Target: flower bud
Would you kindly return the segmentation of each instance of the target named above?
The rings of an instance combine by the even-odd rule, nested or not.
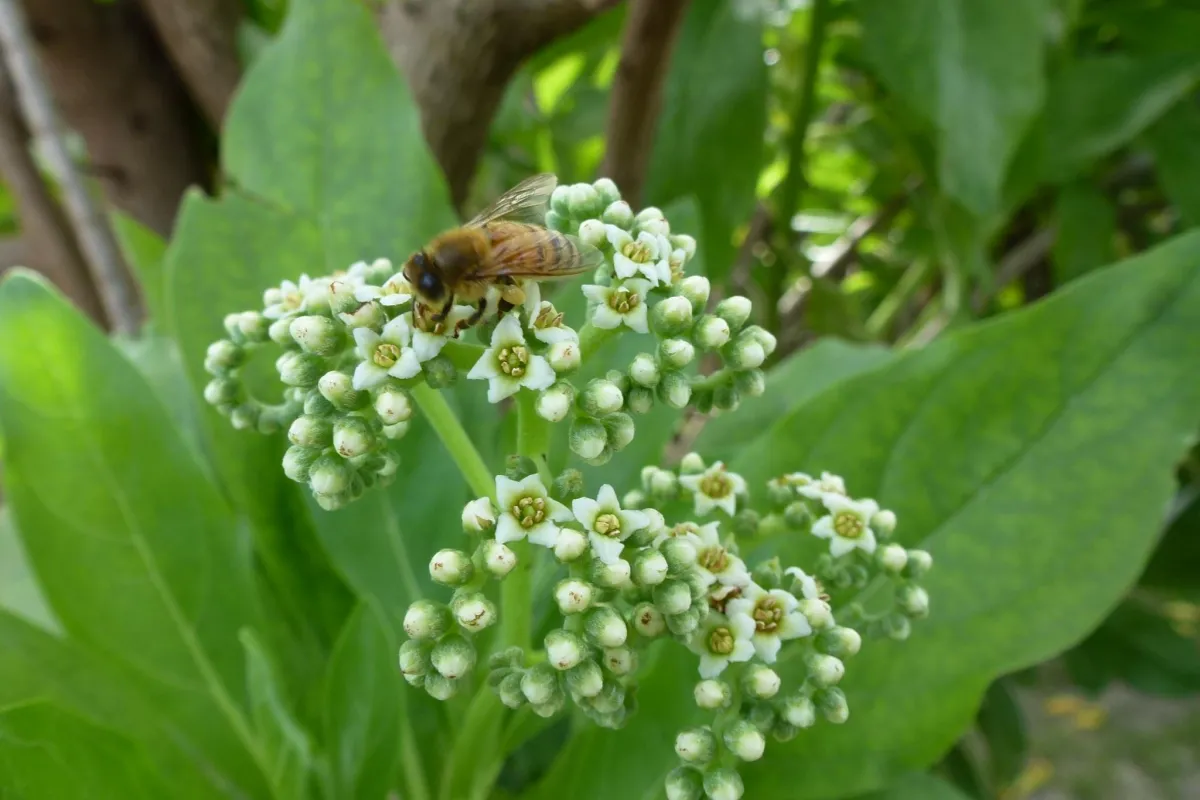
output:
[[[751,336],[743,335],[724,348],[722,352],[726,364],[736,370],[743,370],[760,368],[766,359],[766,353],[759,341]]]
[[[897,594],[897,599],[900,606],[907,615],[916,618],[923,618],[929,615],[929,597],[927,591],[920,586],[909,585],[900,589]]]
[[[489,498],[483,497],[469,502],[464,506],[461,517],[462,525],[465,533],[480,533],[491,529],[495,522],[495,511]]]
[[[537,398],[535,409],[538,415],[549,422],[558,422],[565,419],[571,408],[575,395],[574,387],[568,381],[559,381],[540,393]]]
[[[480,557],[485,569],[497,579],[501,579],[508,575],[515,567],[518,561],[516,554],[507,546],[492,539],[486,539],[479,545]]]
[[[578,230],[578,237],[583,243],[592,247],[600,247],[607,242],[607,230],[604,222],[599,219],[588,219],[581,223]]]
[[[634,607],[631,617],[634,629],[641,635],[648,638],[652,638],[660,635],[666,631],[666,622],[663,613],[651,603],[643,602]]]
[[[631,415],[621,412],[616,412],[605,416],[602,422],[607,434],[607,444],[615,451],[621,451],[632,442],[636,432],[636,425]]]
[[[676,370],[681,369],[691,363],[695,357],[695,347],[687,339],[676,338],[663,340],[660,344],[658,350],[658,356],[664,368],[670,370]]]
[[[694,688],[694,698],[697,706],[702,709],[711,710],[719,709],[728,706],[732,699],[732,691],[730,686],[725,682],[713,679],[706,679],[696,684]]]
[[[777,346],[777,341],[775,336],[761,327],[756,325],[746,328],[743,332],[743,336],[750,337],[757,341],[763,349],[766,356],[770,356],[775,350]]]
[[[237,401],[240,391],[240,386],[238,382],[232,379],[217,377],[210,381],[205,387],[203,395],[206,402],[214,406],[219,406],[233,403]]]
[[[567,206],[570,218],[577,220],[584,220],[595,217],[599,214],[603,206],[599,193],[593,186],[585,183],[577,183],[569,187],[569,193],[567,197]]]
[[[664,403],[674,409],[682,409],[687,406],[691,398],[691,384],[687,376],[679,372],[670,372],[665,373],[657,389],[658,398]]]
[[[762,369],[747,369],[736,373],[734,377],[734,386],[744,397],[760,397],[766,392],[766,376]]]
[[[849,708],[844,693],[836,687],[822,690],[815,697],[817,706],[827,721],[836,724],[841,724],[847,721],[849,714]]]
[[[422,363],[422,372],[429,387],[435,389],[442,389],[450,387],[456,383],[458,376],[457,369],[447,356],[443,354]]]
[[[728,727],[722,735],[726,746],[735,756],[744,761],[755,761],[761,758],[765,749],[765,739],[759,729],[753,724],[746,720],[738,720]]]
[[[504,676],[499,685],[497,692],[502,703],[507,707],[514,710],[522,707],[527,701],[522,689],[523,673],[519,671],[514,671]]]
[[[349,312],[341,313],[338,316],[345,326],[351,329],[360,328],[366,328],[379,331],[387,321],[383,308],[378,302],[363,302]]]
[[[317,384],[321,377],[324,364],[321,358],[317,356],[296,351],[287,351],[277,359],[275,365],[281,382],[289,386],[309,388]]]
[[[727,322],[722,318],[711,315],[705,315],[698,319],[693,328],[693,340],[698,346],[707,350],[717,350],[729,342],[731,333]]]
[[[321,451],[317,449],[293,446],[286,451],[282,461],[283,471],[288,478],[299,483],[304,483],[309,481],[312,464],[321,456]]]
[[[580,663],[566,672],[566,681],[568,689],[575,695],[585,698],[592,698],[600,693],[604,685],[603,675],[599,665],[593,660],[588,659]]]
[[[666,540],[661,546],[661,550],[668,563],[670,571],[675,574],[687,572],[697,563],[698,553],[694,544],[687,539],[680,537],[673,537]]]
[[[363,394],[354,390],[351,376],[343,372],[335,371],[330,371],[321,376],[318,382],[317,387],[323,397],[340,410],[353,410],[362,404]]]
[[[607,443],[607,434],[603,425],[592,420],[577,419],[572,423],[569,438],[569,444],[571,450],[585,460],[597,458],[604,449]]]
[[[686,582],[677,579],[673,579],[665,582],[656,587],[653,592],[654,605],[664,614],[670,616],[684,613],[691,607],[692,599],[690,588]]]
[[[634,216],[632,211],[628,203],[620,200],[618,200],[609,204],[602,213],[601,218],[604,223],[620,228],[624,230],[629,230],[633,224]]]
[[[432,666],[426,646],[419,641],[410,639],[404,642],[399,649],[399,668],[406,678],[426,675]]]
[[[431,655],[431,662],[439,674],[451,679],[457,679],[468,673],[474,666],[476,659],[476,653],[474,647],[465,639],[460,636],[445,636],[433,648]]]
[[[628,372],[630,380],[635,384],[651,389],[657,385],[661,377],[657,361],[654,356],[648,353],[639,353],[632,361]]]
[[[683,250],[686,258],[690,260],[695,256],[697,245],[695,238],[686,234],[674,234],[669,237],[670,244],[674,248]]]
[[[535,714],[545,719],[553,717],[559,713],[565,705],[565,695],[560,691],[549,703],[537,705],[530,705]]]
[[[616,184],[610,178],[602,177],[593,182],[592,186],[596,191],[598,195],[605,204],[610,204],[620,200],[620,193]]]
[[[309,472],[309,480],[312,491],[321,495],[336,495],[347,489],[350,483],[351,471],[341,458],[329,454],[321,456],[313,462]]]
[[[921,578],[931,569],[933,562],[931,555],[925,550],[908,550],[908,562],[904,572],[905,577],[916,578]]]
[[[707,607],[694,602],[692,606],[684,613],[666,617],[667,626],[671,633],[677,636],[689,636],[697,630],[704,617]]]
[[[243,364],[246,358],[246,352],[242,347],[227,339],[223,339],[214,342],[207,348],[204,366],[209,373],[215,375],[224,375],[229,371],[235,369]]]
[[[350,459],[364,455],[370,451],[375,444],[375,438],[368,423],[363,418],[355,416],[348,416],[337,420],[333,426],[333,442],[334,448],[343,458]]]
[[[569,206],[570,186],[559,184],[553,191],[550,198],[550,207],[552,211],[559,215],[564,217],[569,215]]]
[[[618,411],[622,408],[625,399],[619,387],[614,383],[605,379],[594,379],[587,384],[580,398],[580,405],[584,411],[590,415],[598,417]]]
[[[727,383],[718,387],[713,391],[712,400],[712,407],[723,412],[728,412],[736,410],[741,401],[740,393],[732,383]]]
[[[645,505],[647,499],[645,493],[638,489],[634,489],[627,492],[621,499],[621,503],[622,508],[637,510],[642,509]],[[630,543],[640,547],[643,543],[636,541],[634,537],[631,537]]]
[[[315,389],[309,388],[306,393],[303,400],[303,410],[305,414],[312,416],[323,417],[327,417],[335,414],[336,410],[334,406]],[[292,391],[306,391],[300,388],[296,388]]]
[[[559,582],[555,589],[554,596],[560,611],[565,615],[582,613],[590,607],[593,597],[593,588],[587,583],[574,577]]]
[[[326,356],[332,355],[340,350],[344,344],[340,326],[327,317],[311,315],[298,317],[292,320],[289,329],[290,335],[305,352]]]
[[[444,549],[437,552],[431,560],[429,567],[430,574],[434,581],[444,585],[453,586],[459,586],[468,582],[474,574],[474,568],[468,554],[460,550]]]
[[[665,216],[660,208],[652,206],[647,206],[635,214],[635,222],[640,225],[649,221],[658,220],[664,220]]]
[[[688,330],[693,321],[693,314],[692,305],[686,297],[677,295],[663,299],[651,308],[649,322],[654,333],[661,338],[678,336]]]
[[[296,418],[289,427],[288,438],[295,445],[308,448],[320,448],[329,445],[332,440],[332,427],[327,420],[309,415],[303,415]]]
[[[631,412],[637,414],[645,414],[652,410],[655,396],[653,391],[641,386],[633,386],[626,395],[626,409]]]
[[[665,787],[667,800],[701,800],[703,791],[703,781],[701,773],[697,770],[689,767],[682,766],[676,768],[669,773],[665,781]]]
[[[861,635],[853,628],[838,626],[829,629],[821,633],[818,640],[818,646],[832,655],[841,656],[852,656],[858,653],[861,648],[862,640]]]
[[[775,671],[765,665],[755,662],[747,667],[743,675],[743,685],[747,693],[751,696],[758,699],[769,699],[777,694],[781,685],[781,679]]]
[[[636,585],[643,587],[656,586],[660,584],[666,579],[669,567],[665,556],[657,550],[647,549],[639,553],[635,558],[632,565],[632,578]]]
[[[799,601],[799,609],[809,622],[811,627],[815,630],[822,630],[832,627],[835,623],[828,603],[818,598],[804,598]]]
[[[630,580],[631,568],[628,561],[620,559],[610,565],[597,559],[593,559],[590,569],[592,578],[595,583],[605,588],[622,588],[628,585]]]
[[[711,285],[708,279],[702,276],[694,275],[684,278],[680,283],[679,288],[680,294],[691,303],[694,315],[702,312],[708,301],[711,289]]]
[[[707,773],[704,777],[704,790],[709,800],[740,800],[744,792],[744,787],[741,777],[735,770],[727,768],[718,768]]]
[[[628,631],[624,620],[617,611],[608,606],[600,606],[588,612],[585,621],[585,632],[589,640],[603,648],[616,648],[624,645],[628,635]]]
[[[712,760],[716,752],[716,740],[710,728],[706,726],[683,730],[677,736],[675,742],[675,751],[682,761],[694,764],[706,764]]]
[[[406,633],[411,639],[420,640],[437,639],[445,633],[449,626],[449,621],[446,606],[429,600],[422,599],[411,604],[406,612],[403,622],[403,627]]]
[[[407,421],[411,418],[413,410],[411,401],[407,393],[401,389],[393,387],[386,387],[377,394],[374,403],[374,408],[384,425],[391,425]]]
[[[549,364],[556,373],[561,375],[573,372],[581,365],[581,352],[579,343],[570,339],[554,342],[547,351],[546,357]]]
[[[554,548],[554,552],[557,559],[564,562],[570,562],[580,557],[585,551],[587,547],[587,538],[582,532],[569,528],[562,528]]]
[[[449,699],[457,693],[458,687],[458,680],[453,680],[435,672],[425,676],[424,683],[424,687],[427,693],[435,700],[444,701]]]
[[[451,605],[456,620],[461,627],[472,632],[477,632],[487,628],[496,621],[496,609],[494,603],[479,592],[470,592],[455,597]]]
[[[295,341],[292,337],[290,331],[290,318],[281,318],[273,321],[268,328],[268,336],[271,341],[280,346],[285,348],[293,348],[297,347]]]
[[[780,707],[780,711],[783,718],[789,724],[798,728],[809,728],[815,723],[816,711],[816,706],[808,696],[801,694],[797,694],[787,698]]]
[[[554,629],[545,637],[544,644],[550,665],[556,669],[563,671],[568,670],[580,663],[586,655],[587,650],[586,646],[580,637],[574,633],[563,629]]]
[[[629,674],[637,668],[637,655],[635,651],[625,646],[605,649],[603,655],[603,665],[612,675],[621,676]]]
[[[903,571],[908,561],[907,551],[899,544],[887,544],[877,550],[876,559],[882,568],[887,572],[898,575]]]
[[[751,300],[743,296],[731,296],[719,302],[714,310],[715,314],[725,320],[731,330],[736,331],[741,329],[748,320],[752,310]]]
[[[887,509],[883,509],[875,513],[870,520],[870,528],[882,538],[886,538],[894,532],[897,522],[897,518],[895,513]]]
[[[678,495],[679,487],[678,479],[674,472],[656,467],[648,467],[642,474],[643,484],[649,494],[656,500],[662,502],[667,502],[673,499]]]
[[[840,682],[846,671],[843,662],[834,656],[817,653],[812,653],[807,657],[806,662],[809,677],[815,685],[822,687],[828,687]]]
[[[527,700],[534,705],[544,705],[554,702],[555,698],[561,693],[558,674],[550,664],[543,663],[535,666],[525,672],[521,682],[521,690]]]

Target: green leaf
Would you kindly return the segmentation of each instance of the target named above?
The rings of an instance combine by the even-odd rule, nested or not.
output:
[[[854,344],[827,337],[811,347],[791,355],[767,373],[766,393],[757,398],[745,398],[736,412],[720,415],[709,421],[696,439],[693,449],[702,454],[707,461],[720,460],[728,461],[759,433],[776,422],[791,409],[799,407],[834,384],[882,365],[891,358],[891,352],[883,346]]]
[[[991,783],[997,795],[1007,791],[1021,773],[1029,756],[1029,744],[1024,717],[1013,688],[1008,680],[1002,678],[992,683],[985,696],[976,721],[977,727],[987,745]]]
[[[46,702],[35,702],[0,711],[0,795],[17,798],[88,798],[92,800],[151,800],[174,795],[171,784],[145,752],[131,741]]]
[[[162,237],[130,216],[114,209],[111,213],[113,229],[126,262],[135,274],[151,321],[156,322],[162,320],[165,312],[164,299],[165,286],[163,264],[167,245]]]
[[[845,686],[852,713],[847,725],[807,731],[746,772],[748,793],[783,791],[800,798],[869,790],[899,769],[924,767],[937,758],[967,725],[992,678],[1041,660],[1082,639],[1133,582],[1156,539],[1161,514],[1174,489],[1172,467],[1194,434],[1200,407],[1200,382],[1189,357],[1200,344],[1200,235],[1187,235],[1155,250],[1081,279],[1042,303],[942,339],[872,372],[835,386],[781,420],[730,465],[754,486],[783,471],[828,469],[844,476],[855,495],[873,497],[900,516],[899,540],[930,549],[936,565],[927,583],[934,611],[906,643],[871,642],[848,665]],[[818,552],[816,539],[785,548],[797,555]],[[789,771],[772,768],[786,760]]]
[[[1192,98],[1187,98],[1165,114],[1147,130],[1146,138],[1156,163],[1158,176],[1168,197],[1178,210],[1184,221],[1191,226],[1200,225],[1200,150],[1196,145],[1200,140],[1200,109]]]
[[[0,506],[0,607],[8,610],[43,629],[56,633],[61,633],[61,627],[47,603],[28,562],[11,514],[7,507]]]
[[[924,774],[914,774],[899,781],[886,789],[863,796],[858,800],[970,800],[969,796],[947,781],[934,775]]]
[[[1053,268],[1056,286],[1064,284],[1113,261],[1116,256],[1117,209],[1104,193],[1088,181],[1079,181],[1064,186],[1058,195],[1055,211],[1057,235],[1053,252]]]
[[[1140,580],[1140,585],[1159,591],[1183,596],[1193,602],[1200,602],[1200,579],[1194,566],[1200,562],[1200,493],[1193,490],[1184,493],[1178,498],[1168,518],[1166,528],[1158,545]]]
[[[1043,38],[1049,10],[1046,0],[909,0],[900,4],[889,0],[868,0],[861,5],[865,55],[891,90],[935,127],[938,150],[937,176],[942,189],[975,213],[983,216],[997,208],[1007,166],[1044,99]]]
[[[732,241],[734,230],[748,220],[754,208],[756,184],[761,163],[766,117],[767,75],[763,54],[761,22],[740,17],[734,4],[721,0],[696,0],[691,3],[673,52],[664,90],[664,99],[650,162],[645,195],[647,203],[662,206],[678,198],[693,196],[699,201],[704,227],[694,231],[708,264],[710,276],[718,280],[726,275],[735,253]]]
[[[261,778],[248,752],[253,746],[241,716],[239,687],[244,667],[235,632],[256,619],[247,554],[238,540],[230,511],[170,421],[154,393],[104,336],[34,276],[19,270],[0,285],[0,423],[5,435],[5,487],[28,558],[55,613],[68,634],[136,669],[170,695],[173,714],[186,718],[214,764],[251,795],[259,792]]]
[[[252,718],[258,739],[261,743],[268,768],[267,776],[276,797],[301,799],[310,796],[309,785],[313,763],[312,744],[307,733],[297,720],[289,707],[268,651],[250,629],[240,631],[240,638],[246,653],[247,671],[246,682]]]
[[[397,645],[382,617],[365,603],[353,612],[336,644],[325,685],[325,740],[331,763],[331,797],[384,798],[393,787],[399,748],[400,719],[403,713],[402,683],[394,667]]]

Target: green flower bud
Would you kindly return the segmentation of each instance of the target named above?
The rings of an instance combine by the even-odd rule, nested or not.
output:
[[[799,601],[799,609],[809,622],[811,627],[818,631],[833,627],[834,622],[831,610],[828,603],[818,598],[804,598]]]
[[[290,328],[291,318],[281,318],[273,321],[268,328],[268,336],[271,341],[280,346],[288,349],[298,347],[291,335]]]
[[[590,573],[593,581],[600,586],[606,588],[622,588],[629,584],[631,572],[630,564],[624,560],[619,560],[612,564],[608,564],[597,559],[593,559],[590,565]]]
[[[305,352],[323,356],[330,356],[342,349],[345,343],[341,326],[325,316],[299,316],[291,322],[289,330],[292,337]]]
[[[731,334],[728,323],[722,318],[712,315],[704,315],[697,320],[692,331],[692,338],[696,345],[707,350],[717,350],[723,347],[729,342]]]
[[[397,387],[385,387],[375,396],[374,409],[386,426],[408,421],[411,417],[413,412],[411,400],[407,392]]]
[[[786,698],[780,708],[781,717],[789,724],[798,728],[809,728],[815,723],[816,713],[816,707],[812,699],[803,694],[796,694]]]
[[[712,406],[718,410],[724,412],[730,412],[736,410],[741,401],[740,393],[730,382],[713,390],[712,399]]]
[[[382,432],[385,437],[390,440],[398,440],[404,437],[410,429],[411,423],[406,421],[390,425],[383,425]]]
[[[645,507],[646,501],[646,496],[642,491],[635,489],[629,491],[622,497],[621,502],[622,508],[639,510]],[[627,542],[632,545],[634,542],[632,538]]]
[[[679,285],[679,293],[691,303],[694,315],[702,313],[708,301],[711,289],[711,285],[708,279],[702,276],[695,275],[684,278]]]
[[[657,395],[660,401],[675,409],[685,409],[691,398],[691,384],[688,377],[679,372],[666,372],[657,389]]]
[[[675,741],[675,751],[680,759],[688,763],[701,765],[709,763],[714,757],[716,753],[716,738],[708,726],[686,729],[678,734]]]
[[[745,397],[758,397],[764,395],[766,388],[766,375],[761,369],[750,369],[735,373],[733,387]]]
[[[588,612],[585,618],[585,633],[590,641],[602,648],[611,648],[620,647],[624,645],[628,635],[628,631],[624,620],[618,612],[608,606],[599,606]]]
[[[365,302],[359,304],[350,311],[339,314],[339,318],[345,326],[352,330],[356,328],[365,328],[380,331],[387,321],[383,308],[378,302]]]
[[[309,389],[306,394],[303,400],[303,412],[307,415],[317,417],[327,417],[333,415],[337,410],[317,389]],[[305,391],[300,388],[295,391]]]
[[[284,473],[289,479],[301,483],[308,483],[311,469],[314,462],[321,456],[321,451],[317,449],[294,446],[285,451],[282,463]]]
[[[496,620],[497,614],[495,604],[480,592],[468,592],[455,597],[452,602],[451,609],[458,624],[466,630],[472,632],[477,632],[485,629],[493,624]]]
[[[908,552],[899,544],[888,544],[881,547],[876,551],[875,559],[883,570],[895,575],[899,575],[907,565],[908,559]]]
[[[743,296],[731,296],[719,302],[714,310],[715,314],[725,320],[731,330],[736,331],[741,329],[746,323],[752,311],[752,305],[749,299]]]
[[[578,418],[572,422],[569,438],[569,445],[571,450],[582,458],[587,459],[593,459],[601,454],[607,443],[607,434],[603,425],[593,420]]]
[[[602,714],[614,714],[621,711],[625,702],[625,689],[620,683],[606,680],[601,690],[592,700],[591,707]]]
[[[584,488],[584,481],[582,473],[578,469],[570,468],[565,470],[556,477],[551,488],[551,494],[557,500],[568,505],[575,499],[583,496]]]
[[[505,469],[505,476],[511,480],[518,481],[537,473],[537,465],[532,459],[526,456],[515,454],[511,454],[506,458]]]
[[[768,590],[779,588],[783,585],[783,571],[779,558],[776,556],[758,563],[751,572],[751,577],[755,583]]]
[[[820,690],[815,698],[817,706],[827,721],[836,724],[841,724],[847,721],[849,714],[849,708],[844,693],[836,687]]]
[[[502,703],[507,707],[514,710],[522,707],[527,701],[522,690],[522,683],[524,675],[522,672],[511,672],[503,678],[499,685],[497,693]]]
[[[671,633],[677,636],[689,636],[697,630],[702,620],[702,609],[706,607],[693,603],[688,610],[680,614],[670,615],[666,617],[667,626]]]
[[[468,582],[473,577],[474,569],[469,555],[461,550],[449,549],[444,549],[437,552],[430,561],[429,572],[434,581],[444,585],[453,586],[460,586]]]
[[[743,370],[760,368],[766,359],[766,353],[759,341],[755,337],[744,334],[739,338],[723,348],[722,353],[725,363],[736,370]]]
[[[550,198],[550,207],[551,211],[562,217],[570,216],[569,206],[570,186],[559,184],[553,191]]]
[[[803,501],[794,501],[785,508],[783,516],[785,524],[791,529],[802,532],[807,532],[810,528],[813,521],[812,513],[807,504]]]
[[[751,704],[744,718],[758,730],[765,733],[773,728],[779,717],[775,709],[770,705],[763,703]]]
[[[544,663],[535,666],[524,673],[521,682],[521,690],[527,700],[534,705],[544,705],[554,702],[555,698],[562,693],[559,682],[559,677],[555,669],[548,664]]]
[[[332,441],[332,427],[326,419],[307,415],[302,415],[294,420],[289,428],[288,437],[293,444],[301,447],[314,448],[321,448],[329,445]]]
[[[344,314],[352,311],[360,305],[360,301],[356,299],[354,286],[349,280],[335,279],[328,284],[328,294],[330,309],[334,314]]]
[[[929,615],[929,597],[927,591],[920,586],[908,585],[899,589],[897,593],[897,601],[904,613],[914,618],[923,618]]]
[[[369,425],[365,419],[355,416],[348,416],[337,420],[333,426],[333,444],[335,449],[343,458],[352,459],[367,454],[375,445],[375,437]]]
[[[603,655],[603,665],[612,675],[621,676],[629,674],[636,670],[637,664],[637,653],[627,646],[605,649]]]
[[[342,459],[334,455],[328,454],[320,456],[311,466],[309,473],[309,483],[313,492],[320,495],[336,495],[346,490],[350,486],[351,471]]]
[[[555,600],[561,613],[565,615],[584,613],[591,605],[594,593],[591,585],[576,578],[568,578],[559,582],[556,587],[554,593]]]
[[[365,393],[359,392],[353,389],[351,376],[347,373],[336,371],[330,371],[321,376],[317,384],[318,389],[323,397],[327,400],[336,408],[343,410],[353,410],[360,407],[366,398]]]
[[[579,343],[572,340],[557,341],[549,347],[546,354],[547,361],[555,373],[562,375],[571,373],[579,368],[581,361],[581,352]]]
[[[649,206],[644,208],[635,215],[635,222],[639,225],[650,221],[659,220],[664,220],[665,216],[659,207]]]
[[[663,542],[660,549],[667,561],[672,574],[678,574],[690,572],[692,567],[697,563],[698,553],[693,543],[686,539],[679,537],[672,537]]]
[[[633,441],[636,431],[636,426],[632,417],[628,414],[621,412],[615,412],[604,417],[602,423],[607,433],[607,444],[612,447],[614,451],[621,451]]]
[[[205,401],[211,405],[216,406],[228,405],[237,402],[240,392],[240,384],[235,380],[227,378],[217,377],[210,381],[205,387],[203,394]]]
[[[727,768],[718,768],[707,773],[704,777],[704,790],[709,800],[740,800],[744,792],[744,787],[741,777],[735,770]]]
[[[205,367],[206,371],[213,375],[221,376],[241,366],[245,361],[247,355],[245,349],[229,340],[223,339],[211,343],[206,352]]]
[[[575,389],[568,381],[559,381],[540,393],[536,401],[535,410],[538,415],[549,422],[559,422],[566,418],[571,409],[575,396]]]
[[[648,549],[640,552],[635,558],[632,565],[632,579],[638,586],[645,587],[657,586],[666,579],[669,567],[665,556],[657,550]]]
[[[434,646],[431,655],[431,661],[437,672],[447,678],[456,679],[464,676],[474,667],[476,659],[476,652],[470,642],[460,636],[445,636]]]
[[[695,348],[692,343],[684,339],[675,338],[663,340],[660,344],[658,350],[658,356],[664,368],[670,370],[676,370],[681,369],[691,363],[695,357]]]
[[[451,698],[457,693],[459,682],[446,677],[438,673],[432,673],[425,676],[424,687],[427,693],[436,700],[445,701]]]
[[[777,346],[777,341],[775,336],[759,326],[749,326],[743,332],[742,337],[751,337],[760,344],[766,356],[770,356],[775,350]]]
[[[588,383],[580,397],[580,406],[589,415],[598,417],[619,411],[624,403],[624,397],[619,387],[613,382],[603,379],[594,379]]]
[[[599,194],[593,186],[583,183],[578,183],[570,186],[567,201],[567,206],[570,218],[574,220],[584,220],[598,216],[604,206]]]
[[[631,412],[637,414],[645,414],[652,410],[654,403],[654,392],[650,389],[639,386],[634,386],[626,395],[626,409]]]
[[[399,668],[406,678],[410,676],[422,676],[427,675],[432,666],[428,649],[423,643],[411,639],[404,642],[399,649]]]
[[[818,636],[817,645],[824,651],[837,656],[852,656],[858,653],[861,648],[862,640],[861,635],[852,628],[839,626],[824,631]]]
[[[558,714],[563,708],[565,704],[565,696],[560,692],[550,703],[538,705],[531,705],[533,712],[541,717],[548,719]]]
[[[834,656],[817,653],[810,653],[806,660],[809,679],[816,685],[822,687],[832,686],[840,681],[844,675],[845,669],[843,662]]]
[[[596,180],[592,185],[602,202],[607,205],[620,201],[621,196],[617,186],[612,180],[606,177],[603,177]]]
[[[431,388],[438,389],[448,388],[456,383],[458,376],[457,370],[449,358],[443,355],[439,355],[422,364],[422,370],[426,378],[426,382]]]
[[[289,386],[310,388],[318,384],[325,366],[323,360],[317,356],[297,351],[288,351],[281,355],[276,361],[275,365],[281,382]]]
[[[599,219],[588,219],[580,223],[577,235],[581,242],[589,246],[598,248],[603,246],[607,240],[607,230],[605,224]]]
[[[492,539],[482,541],[479,547],[480,559],[487,571],[497,579],[501,579],[508,575],[516,566],[518,560],[516,555],[509,547]]]
[[[570,221],[565,215],[554,211],[549,211],[546,215],[545,223],[547,228],[551,230],[565,232],[570,232]],[[564,189],[567,187],[558,187]]]
[[[519,646],[513,645],[491,655],[488,660],[488,667],[493,670],[504,668],[519,668],[523,666],[524,662],[524,650]]]
[[[562,528],[554,548],[555,557],[564,563],[574,561],[584,554],[588,544],[586,536],[579,531],[569,528]]]
[[[752,509],[742,509],[733,517],[733,531],[738,537],[750,538],[758,535],[762,519],[760,514],[756,511]]]
[[[641,635],[647,638],[657,637],[666,631],[666,621],[664,615],[657,607],[647,602],[641,602],[633,609],[631,617],[634,629]]]
[[[676,579],[671,579],[655,587],[653,593],[653,598],[655,606],[668,616],[681,614],[685,612],[691,607],[692,599],[690,588],[686,582]]]
[[[601,215],[601,220],[608,225],[613,225],[624,230],[628,230],[632,227],[634,219],[633,213],[628,203],[620,200],[609,203]]]
[[[691,302],[686,297],[677,295],[664,299],[653,306],[650,310],[649,320],[652,331],[660,338],[673,337],[681,335],[691,327],[693,320],[693,311]]]
[[[875,513],[872,517],[870,523],[870,527],[874,531],[882,538],[887,538],[894,532],[897,522],[896,514],[886,508]]]
[[[743,761],[755,761],[761,758],[765,749],[765,738],[756,726],[745,720],[737,720],[724,731],[723,737],[726,747],[738,758]]]
[[[691,260],[695,256],[697,245],[695,238],[686,234],[675,234],[668,237],[673,248],[683,250],[685,255],[686,259]]]
[[[403,627],[407,635],[413,640],[431,640],[439,638],[449,629],[449,614],[446,606],[429,600],[422,599],[411,604],[406,612],[403,622]]]
[[[549,663],[552,667],[561,671],[566,671],[577,665],[586,657],[587,648],[582,639],[574,633],[563,629],[554,629],[545,638],[544,643]]]
[[[694,698],[697,706],[702,709],[713,710],[727,707],[732,699],[732,689],[728,684],[722,681],[713,679],[705,679],[696,684],[694,688]]]
[[[682,766],[671,771],[666,778],[665,785],[667,800],[701,800],[703,792],[703,781],[702,774],[694,768]]]
[[[599,665],[593,660],[588,659],[567,671],[565,676],[568,689],[575,695],[585,698],[593,698],[600,693],[604,685],[603,675]]]
[[[654,356],[648,353],[641,353],[634,357],[628,372],[630,380],[640,386],[652,389],[657,385],[661,377],[657,361]]]
[[[905,577],[918,579],[924,576],[932,568],[933,560],[930,554],[923,550],[914,550],[907,551],[908,561],[903,573]]]
[[[755,662],[747,666],[743,675],[742,684],[748,695],[757,699],[769,699],[777,694],[781,686],[781,678],[775,671],[763,664]]]

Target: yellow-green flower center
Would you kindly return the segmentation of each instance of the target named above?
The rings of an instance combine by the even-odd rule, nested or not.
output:
[[[752,614],[758,632],[769,633],[775,633],[783,619],[784,613],[783,608],[777,599],[769,595],[764,595],[757,603]]]
[[[374,363],[378,366],[386,369],[392,367],[399,359],[401,352],[401,348],[395,344],[383,342],[379,344],[374,351],[372,359]]]
[[[718,584],[709,592],[709,604],[712,609],[720,613],[725,613],[727,603],[732,600],[739,598],[742,593],[740,587],[734,586],[727,586]]]
[[[534,321],[534,327],[540,330],[543,329],[560,327],[563,320],[563,314],[556,311],[552,305],[546,304],[540,310]]]
[[[701,493],[711,498],[718,499],[728,496],[733,493],[733,483],[723,471],[717,471],[702,478],[699,483],[699,488]]]
[[[300,308],[303,302],[303,294],[297,291],[285,293],[280,302],[281,308],[285,311],[292,311]]]
[[[864,522],[860,516],[851,512],[842,511],[838,513],[834,516],[833,523],[834,530],[840,537],[850,539],[857,539],[862,535],[865,528]]]
[[[720,573],[724,571],[729,564],[729,557],[727,552],[723,546],[715,545],[707,548],[700,552],[698,562],[704,568],[713,573]]]
[[[615,311],[620,314],[626,314],[633,310],[640,304],[641,300],[638,294],[630,292],[628,289],[620,288],[612,293],[608,299],[608,305]]]
[[[527,347],[523,345],[514,345],[510,347],[502,348],[497,357],[499,370],[510,377],[519,378],[525,374],[529,358],[529,352]]]
[[[593,527],[596,533],[615,538],[619,536],[621,532],[619,517],[615,514],[611,513],[605,513],[598,516],[595,521]]]
[[[512,515],[523,528],[529,529],[545,521],[547,504],[543,497],[527,496],[519,499],[509,510]]]
[[[669,529],[668,534],[671,537],[676,537],[683,536],[689,533],[699,533],[699,526],[691,522],[681,522]]]
[[[719,655],[729,655],[733,652],[735,641],[732,631],[728,627],[722,626],[713,629],[709,635],[707,644],[710,652]]]
[[[622,254],[632,261],[639,263],[646,263],[652,258],[648,244],[635,240],[625,244],[622,248]]]

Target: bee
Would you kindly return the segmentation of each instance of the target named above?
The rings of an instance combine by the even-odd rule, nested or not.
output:
[[[487,312],[490,297],[497,296],[497,314],[503,315],[526,299],[525,282],[562,279],[595,269],[604,261],[600,251],[567,234],[547,229],[543,223],[551,194],[558,181],[553,174],[542,174],[526,179],[499,197],[493,204],[463,226],[443,232],[407,260],[403,272],[418,299],[415,320],[440,327],[457,301],[477,306],[470,317],[457,323],[457,330],[477,324]]]

